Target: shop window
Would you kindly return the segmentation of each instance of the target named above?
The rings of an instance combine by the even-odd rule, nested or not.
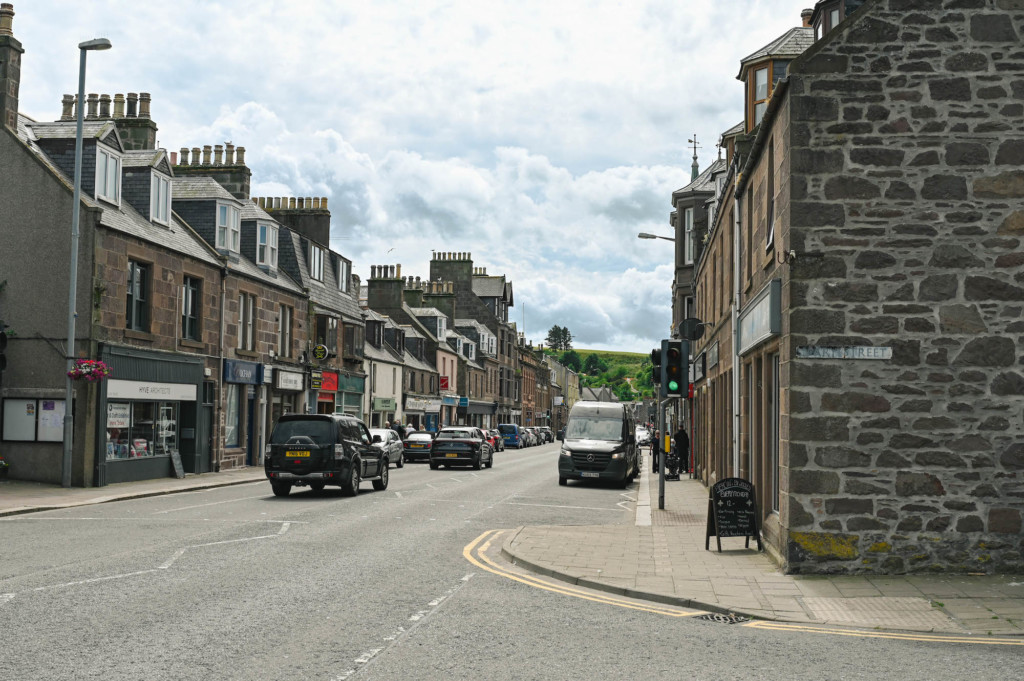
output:
[[[182,291],[182,306],[181,335],[184,340],[200,341],[201,295],[201,279],[185,275],[183,282]]]
[[[121,460],[169,455],[178,448],[178,437],[177,430],[179,406],[177,402],[147,402],[143,401],[117,402],[112,401],[107,404],[106,441],[106,460]]]
[[[144,332],[149,332],[149,287],[150,265],[130,260],[128,266],[126,311],[126,329]]]
[[[241,411],[240,407],[241,391],[242,386],[235,384],[225,384],[226,399],[225,410],[225,435],[224,443],[225,447],[239,447],[241,444]]]

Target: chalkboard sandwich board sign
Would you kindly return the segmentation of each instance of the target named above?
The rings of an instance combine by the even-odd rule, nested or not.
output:
[[[173,470],[175,477],[180,479],[185,477],[182,461],[178,450],[175,449],[170,451]]]
[[[709,550],[710,536],[716,536],[718,551],[721,552],[721,537],[746,537],[745,548],[749,548],[750,537],[756,539],[758,551],[763,550],[759,534],[759,516],[754,485],[746,480],[738,478],[726,478],[712,486],[709,499],[705,548]]]

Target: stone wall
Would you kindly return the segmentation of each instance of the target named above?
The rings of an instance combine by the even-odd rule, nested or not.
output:
[[[792,266],[791,346],[890,346],[891,361],[792,360],[789,372],[791,388],[788,570],[795,572],[1024,572],[1024,351],[1024,209],[1024,4],[1018,0],[879,0],[867,3],[838,30],[823,38],[791,67],[790,102],[793,177],[791,215],[792,248],[824,257],[798,258]]]

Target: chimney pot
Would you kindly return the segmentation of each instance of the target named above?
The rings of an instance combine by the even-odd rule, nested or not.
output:
[[[177,165],[177,152],[170,152],[169,154],[170,158],[170,162],[171,166],[173,166]]]
[[[2,3],[0,6],[0,35],[8,35],[13,36],[13,32],[12,27],[14,12],[12,3]]]
[[[313,201],[312,197],[306,197],[305,200],[305,204],[304,204],[306,209],[312,209],[313,207]]]
[[[211,165],[212,148],[211,145],[204,145],[202,149],[202,165],[207,166]]]
[[[201,149],[198,147],[192,147],[192,159],[191,166],[199,166],[201,162]]]
[[[150,93],[142,92],[139,97],[139,109],[138,118],[150,118],[150,106],[151,98]]]
[[[70,94],[65,94],[62,99],[62,108],[61,121],[75,120],[75,116],[72,111],[76,97]]]
[[[107,94],[102,94],[99,99],[99,118],[104,119],[110,118],[110,111],[111,97]]]
[[[814,10],[810,8],[801,10],[802,27],[811,27],[811,19]]]
[[[123,93],[114,94],[114,101],[113,118],[118,119],[124,118],[125,112],[125,97]]]
[[[401,279],[401,264],[397,264],[396,269],[396,276]]]
[[[188,158],[189,152],[188,148],[182,147],[180,150],[180,159],[181,165],[188,165]]]
[[[278,210],[280,210],[282,206],[281,205],[281,197],[273,197],[273,207]]]
[[[326,211],[328,208],[328,201],[327,197],[322,197],[321,200],[321,206],[320,204],[321,209]]]
[[[236,149],[236,165],[245,165],[244,156],[245,152],[245,148],[239,145]]]
[[[224,158],[225,165],[229,165],[229,166],[234,164],[234,156],[235,146],[229,142],[225,144],[225,160]]]
[[[296,198],[294,197],[289,197],[288,200],[288,208],[291,209],[296,209]]]
[[[126,116],[130,118],[135,118],[137,115],[138,94],[129,92],[127,95],[127,111]]]
[[[214,165],[219,166],[223,165],[223,146],[218,144],[214,146]]]
[[[86,119],[97,119],[97,109],[99,96],[95,93],[89,93],[87,96],[87,108]]]

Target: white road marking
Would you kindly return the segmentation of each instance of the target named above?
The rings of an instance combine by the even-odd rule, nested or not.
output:
[[[267,495],[262,495],[233,499],[225,500],[203,504],[194,505],[154,512],[152,515],[157,515],[197,508],[236,502],[246,500],[266,498]]]
[[[397,498],[402,498],[402,496],[401,492],[397,492],[397,491],[393,493],[395,494]]]

